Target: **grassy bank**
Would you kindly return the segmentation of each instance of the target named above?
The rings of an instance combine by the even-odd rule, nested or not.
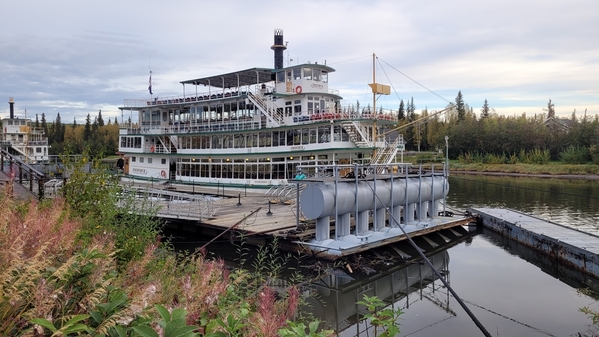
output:
[[[450,170],[455,171],[495,172],[525,174],[568,175],[599,175],[599,165],[591,164],[564,164],[560,162],[551,162],[543,165],[518,163],[514,164],[501,164],[467,163],[461,163],[457,161],[452,161],[450,164]]]

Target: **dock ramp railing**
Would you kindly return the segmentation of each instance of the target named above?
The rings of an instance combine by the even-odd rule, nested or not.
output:
[[[273,186],[265,193],[265,197],[267,198],[269,202],[274,204],[279,203],[287,204],[288,205],[292,204],[296,202],[297,190],[298,187],[297,184],[287,184],[289,185],[277,186]],[[301,192],[305,186],[299,186]]]
[[[131,208],[133,212],[146,213],[155,211],[157,216],[165,218],[192,220],[201,221],[205,219],[213,218],[219,208],[215,202],[218,198],[207,195],[198,195],[166,190],[129,186],[123,190],[123,196],[119,201],[119,206]]]

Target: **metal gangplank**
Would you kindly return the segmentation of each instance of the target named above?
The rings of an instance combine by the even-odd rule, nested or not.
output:
[[[284,204],[289,205],[293,204],[296,200],[297,192],[297,184],[287,184],[289,185],[275,186],[271,187],[265,194],[265,197],[268,199],[269,203],[280,203]],[[300,188],[300,193],[306,185],[302,185],[298,188]]]
[[[147,188],[134,186],[127,186],[123,192],[123,196],[118,202],[119,207],[129,207],[133,212],[145,213],[154,210],[157,216],[164,218],[190,220],[201,221],[207,219],[213,218],[220,207],[214,202],[220,198],[208,195],[197,195],[167,190]]]

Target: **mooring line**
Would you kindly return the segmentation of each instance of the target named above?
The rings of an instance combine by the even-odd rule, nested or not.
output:
[[[421,257],[441,281],[460,305],[483,334],[487,337],[493,337],[491,335],[463,301],[446,280],[435,267],[422,251],[416,244],[401,225],[394,217],[390,210],[387,208],[385,208],[386,212],[395,225],[400,228],[407,240],[410,244],[418,253]],[[381,204],[385,204],[375,192],[373,186],[367,185],[372,190],[374,195]]]
[[[535,327],[526,323],[521,322],[515,319],[502,314],[486,308],[475,303],[466,300],[464,301],[472,305],[488,312],[494,314],[498,316],[512,321],[519,324],[536,331],[545,335],[553,337],[558,337],[554,335],[541,329]]]
[[[261,206],[246,216],[244,216],[241,220],[236,223],[219,234],[211,240],[204,245],[199,248],[196,249],[196,252],[203,250],[204,248],[226,233],[227,232],[233,229],[242,223],[248,218],[259,211],[261,208]]]

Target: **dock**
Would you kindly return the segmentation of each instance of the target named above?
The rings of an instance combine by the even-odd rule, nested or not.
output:
[[[261,245],[277,238],[282,250],[305,253],[327,260],[333,260],[407,240],[408,235],[413,238],[420,237],[433,247],[448,242],[461,234],[453,228],[473,223],[475,219],[469,216],[455,216],[441,211],[439,204],[448,189],[442,185],[447,181],[442,175],[423,174],[400,176],[379,175],[376,179],[369,177],[361,179],[307,179],[279,187],[280,191],[261,189],[228,188],[222,190],[215,186],[205,186],[135,181],[122,184],[140,196],[139,202],[151,203],[158,216],[167,220],[170,227],[175,230],[199,235],[214,236],[226,234],[230,237],[242,235],[249,244]]]
[[[599,279],[599,236],[562,225],[510,209],[480,208],[471,208],[470,211],[477,216],[481,225],[545,254],[555,261],[595,277]]]

